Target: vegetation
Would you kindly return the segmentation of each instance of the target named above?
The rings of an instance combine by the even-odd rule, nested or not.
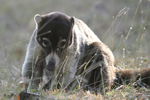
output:
[[[1,0],[0,3],[0,50],[0,99],[7,100],[13,96],[13,94],[18,94],[23,89],[18,85],[21,77],[21,70],[25,55],[27,45],[31,36],[35,26],[33,18],[36,13],[45,14],[54,11],[59,11],[83,20],[97,35],[104,43],[108,45],[113,52],[115,56],[116,61],[115,66],[121,67],[125,69],[130,68],[143,68],[150,67],[150,13],[150,0],[123,0],[125,1],[117,0],[42,0]],[[82,90],[74,91],[71,93],[67,93],[61,92],[57,90],[46,92],[41,92],[42,95],[47,96],[51,98],[58,99],[81,99],[85,100],[89,99],[93,100],[104,99],[150,99],[150,89],[143,87],[139,89],[134,88],[132,85],[124,85],[111,91],[104,93],[104,95],[99,94],[97,95],[90,93],[90,91],[84,92]]]

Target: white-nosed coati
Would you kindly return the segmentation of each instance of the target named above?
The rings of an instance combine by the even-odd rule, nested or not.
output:
[[[46,84],[44,89],[49,88],[54,88],[52,87],[57,86],[60,88],[71,90],[75,88],[77,85],[81,85],[84,88],[99,88],[102,90],[103,86],[110,88],[114,82],[118,82],[119,84],[123,83],[122,80],[129,79],[133,76],[132,72],[133,72],[136,80],[140,77],[143,79],[142,81],[150,86],[149,75],[150,77],[150,67],[142,70],[122,70],[114,67],[114,56],[111,50],[102,42],[100,40],[84,22],[78,19],[59,12],[53,12],[48,14],[42,15],[37,14],[34,18],[36,25],[36,27],[30,40],[25,59],[22,69],[22,77],[25,84],[27,90],[30,79],[31,81],[31,88],[36,89],[39,87],[39,83],[42,81],[43,84]],[[117,76],[117,81],[116,79]]]

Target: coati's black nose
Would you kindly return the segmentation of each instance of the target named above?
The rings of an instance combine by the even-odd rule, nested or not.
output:
[[[55,69],[55,61],[49,61],[48,66],[47,64],[46,69],[50,71],[54,71]]]

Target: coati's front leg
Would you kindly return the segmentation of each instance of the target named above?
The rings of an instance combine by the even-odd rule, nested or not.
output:
[[[37,89],[39,87],[39,83],[42,82],[43,78],[43,72],[45,65],[45,58],[44,60],[45,56],[45,53],[41,51],[36,57],[34,67],[33,65],[32,72],[31,81],[31,85],[30,89]]]
[[[38,88],[37,87],[40,82],[40,78],[42,77],[43,72],[42,68],[43,69],[45,63],[44,60],[45,58],[43,57],[45,57],[43,52],[41,48],[36,41],[36,29],[31,38],[28,46],[26,55],[25,60],[23,64],[22,71],[22,80],[25,85],[25,90],[26,92],[29,84],[29,80],[30,81],[32,75],[32,82],[31,87],[32,89],[35,85],[36,87],[34,88]]]

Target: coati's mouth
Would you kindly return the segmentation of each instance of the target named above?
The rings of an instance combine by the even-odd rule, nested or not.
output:
[[[47,70],[50,71],[54,71],[55,69],[55,60],[50,60],[52,61],[49,61],[47,66],[46,67]]]
[[[58,65],[60,59],[56,53],[51,53],[46,57],[45,61],[46,59],[46,69],[49,71],[54,71],[56,66]]]

